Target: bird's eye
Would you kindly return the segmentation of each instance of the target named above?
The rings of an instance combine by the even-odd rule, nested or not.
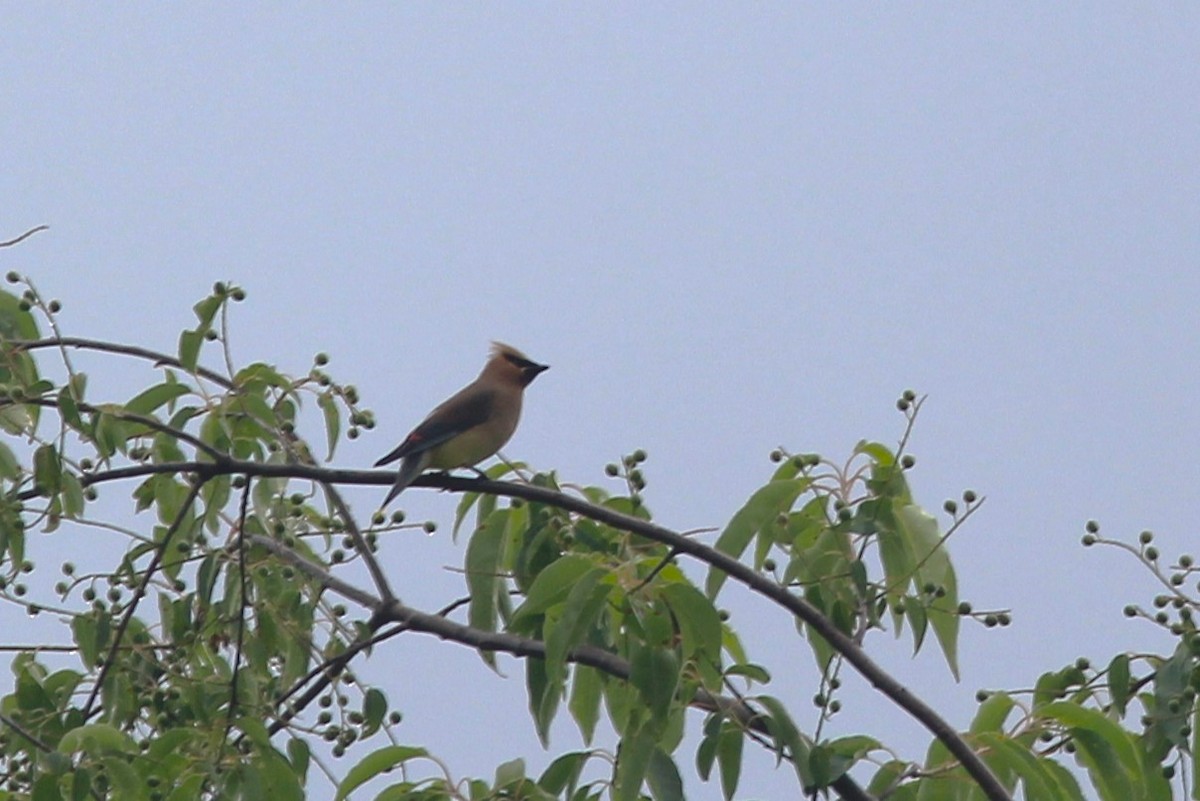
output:
[[[504,358],[519,369],[526,370],[537,366],[536,364],[529,360],[510,354],[505,354]]]

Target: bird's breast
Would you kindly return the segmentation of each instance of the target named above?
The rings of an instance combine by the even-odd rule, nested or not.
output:
[[[520,416],[520,398],[518,394],[515,402],[498,403],[490,419],[464,432],[431,450],[429,468],[445,470],[472,466],[490,457],[506,444],[515,431]]]

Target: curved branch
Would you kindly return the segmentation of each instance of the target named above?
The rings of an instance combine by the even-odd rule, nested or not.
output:
[[[37,233],[49,229],[48,225],[42,224],[31,229],[11,240],[0,242],[0,248],[13,246],[21,242]]]
[[[77,337],[55,337],[36,340],[27,340],[15,339],[9,340],[5,343],[17,350],[34,350],[46,348],[59,348],[70,347],[79,349],[133,356],[152,362],[156,366],[170,366],[206,379],[228,390],[237,389],[236,384],[229,379],[209,369],[198,366],[193,369],[186,369],[177,358],[166,354],[139,347],[104,341]]]
[[[1011,801],[1011,797],[988,767],[951,725],[932,708],[884,670],[854,640],[839,629],[810,603],[730,556],[662,526],[597,505],[580,498],[537,486],[475,478],[470,479],[441,474],[427,474],[417,478],[411,486],[437,488],[459,492],[467,491],[521,499],[553,506],[659,542],[726,573],[729,577],[779,605],[808,625],[821,636],[879,691],[911,715],[947,747],[981,788],[990,801]],[[203,475],[228,472],[308,479],[336,483],[387,485],[394,481],[394,474],[388,471],[335,470],[295,464],[268,465],[230,460],[223,464],[183,463],[175,465],[178,470],[195,470]],[[92,474],[90,484],[116,476]],[[373,608],[378,599],[370,596],[363,605]],[[159,471],[169,465],[156,465]]]
[[[430,476],[446,489],[489,493],[551,505],[656,541],[718,569],[755,592],[773,601],[800,619],[820,635],[877,689],[924,725],[961,763],[991,801],[1011,801],[1010,795],[984,762],[946,720],[876,663],[859,644],[839,629],[814,606],[731,556],[661,526],[556,491],[530,485],[446,476]],[[413,486],[425,485],[419,479]]]
[[[425,633],[481,651],[503,652],[521,658],[546,659],[546,645],[542,641],[508,633],[481,630],[451,620],[441,613],[433,614],[410,607],[397,600],[384,602],[353,586],[279,542],[261,535],[252,535],[251,542],[271,552],[319,582],[326,588],[357,602],[373,611],[372,624],[377,627],[387,622],[397,623],[401,627],[388,634],[410,631]],[[765,716],[743,700],[720,695],[699,686],[689,702],[690,706],[705,711],[725,714],[749,730],[773,738]],[[626,660],[599,647],[583,644],[569,650],[565,658],[569,662],[588,666],[627,682],[631,676],[631,666]],[[841,797],[853,801],[873,801],[849,776],[843,776],[833,784]]]
[[[340,515],[355,546],[363,560],[376,587],[385,602],[395,600],[395,595],[378,560],[363,535],[348,506],[336,488],[330,482],[320,482],[330,501]]]

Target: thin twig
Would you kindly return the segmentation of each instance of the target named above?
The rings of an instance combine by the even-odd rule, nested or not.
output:
[[[325,491],[328,498],[342,520],[358,552],[364,561],[379,594],[385,602],[393,600],[395,596],[380,565],[378,560],[360,530],[355,519],[340,493],[331,482],[323,481],[319,483]]]
[[[31,229],[11,240],[0,242],[0,248],[13,246],[21,242],[39,232],[50,229],[48,225],[42,224]]]
[[[69,347],[138,357],[151,362],[156,366],[167,366],[176,368],[203,378],[228,390],[233,390],[237,388],[236,384],[229,379],[211,370],[199,366],[189,370],[174,356],[135,346],[77,337],[56,337],[37,340],[10,339],[5,343],[18,350],[33,350],[50,347],[56,348]]]
[[[197,477],[189,492],[187,497],[167,530],[159,547],[154,553],[141,581],[129,603],[115,633],[107,654],[101,665],[97,678],[91,690],[83,711],[83,718],[89,717],[106,678],[115,663],[115,655],[126,631],[140,602],[144,596],[151,580],[169,546],[172,539],[182,525],[205,482],[203,478]]]
[[[10,716],[0,713],[0,722],[31,743],[39,750],[43,752],[48,753],[55,750],[35,735],[25,729]]]
[[[240,501],[237,544],[239,592],[239,612],[236,623],[236,635],[230,686],[230,697],[225,729],[217,759],[220,764],[223,749],[226,744],[237,713],[238,699],[238,683],[243,653],[247,599],[246,550],[246,534],[245,530],[248,511],[248,504],[253,483],[247,476]]]

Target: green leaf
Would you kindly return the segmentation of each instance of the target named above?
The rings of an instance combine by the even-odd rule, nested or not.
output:
[[[678,658],[672,650],[647,646],[637,649],[632,660],[630,681],[640,692],[646,705],[655,721],[664,723],[678,689],[680,674],[680,666]]]
[[[639,727],[635,732],[625,734],[619,745],[614,781],[613,794],[614,801],[637,801],[649,766],[651,756],[655,749],[655,739],[645,727]]]
[[[24,339],[35,340],[41,338],[36,320],[31,311],[20,309],[21,300],[8,292],[0,290],[0,339]]]
[[[76,431],[84,431],[84,425],[73,390],[70,386],[64,386],[59,393],[57,401],[60,414],[65,424]]]
[[[646,778],[646,782],[649,786],[652,797],[657,801],[684,801],[682,780],[674,760],[660,749],[655,748],[650,758]]]
[[[137,745],[127,734],[108,724],[89,724],[73,729],[65,734],[59,742],[57,749],[60,753],[71,754],[77,751],[85,750],[94,755],[101,755],[113,753],[124,754],[137,753]]]
[[[5,444],[0,441],[0,478],[7,479],[15,479],[21,475],[21,465],[16,458],[12,450]]]
[[[206,330],[210,328],[212,321],[223,302],[223,297],[217,295],[213,295],[204,298],[194,305],[193,309],[197,317],[199,323],[198,330]]]
[[[184,330],[180,335],[178,351],[179,361],[184,370],[191,372],[196,370],[200,348],[203,342],[203,333],[199,331]]]
[[[1195,780],[1200,774],[1200,734],[1196,734],[1200,731],[1200,704],[1194,704],[1192,724],[1193,742],[1190,751],[1191,755],[1192,795],[1193,801],[1200,801],[1200,781]]]
[[[868,795],[874,798],[894,797],[890,794],[907,775],[910,768],[909,763],[898,760],[891,760],[881,765],[866,788]]]
[[[1034,697],[1034,709],[1036,710],[1049,703],[1064,696],[1070,687],[1082,685],[1087,677],[1076,667],[1072,665],[1056,672],[1049,672],[1041,675],[1035,684]]]
[[[813,788],[826,788],[832,780],[832,757],[825,745],[817,743],[810,750],[808,762],[810,771],[813,778]]]
[[[125,404],[125,410],[130,413],[144,416],[148,416],[158,408],[175,400],[191,391],[188,386],[178,383],[162,383],[149,388],[137,395]]]
[[[481,497],[480,493],[472,492],[464,492],[457,505],[452,530],[452,541],[456,542],[459,532],[464,521],[470,510]]]
[[[778,765],[785,753],[791,755],[794,767],[802,785],[806,787],[812,785],[812,777],[808,767],[809,746],[802,736],[784,705],[777,699],[767,694],[755,698],[769,713],[766,723],[775,744]]]
[[[548,618],[544,638],[546,645],[545,661],[547,674],[557,683],[565,682],[566,674],[565,661],[568,651],[583,641],[589,629],[601,611],[609,592],[608,586],[600,585],[600,581],[607,575],[607,571],[597,567],[583,574],[576,582],[568,594],[560,614],[553,619]]]
[[[854,735],[839,738],[824,744],[828,760],[828,778],[830,783],[834,782],[846,773],[858,762],[868,756],[871,752],[882,749],[882,744],[875,738],[863,735]]]
[[[35,452],[33,461],[35,482],[47,497],[51,497],[59,492],[61,485],[62,464],[54,445],[48,444],[39,447]]]
[[[526,778],[525,764],[523,759],[518,758],[507,762],[503,763],[497,767],[493,787],[497,790],[510,786]]]
[[[899,509],[896,515],[898,530],[902,533],[915,557],[916,567],[914,578],[919,587],[929,583],[939,588],[940,593],[928,610],[928,619],[941,646],[947,662],[955,679],[959,678],[957,644],[961,618],[957,612],[958,602],[957,579],[946,550],[943,546],[936,519],[916,505],[908,504]]]
[[[603,686],[603,678],[601,673],[592,667],[576,663],[573,669],[571,693],[568,708],[579,727],[585,744],[591,744],[599,717],[599,712]]]
[[[1015,703],[1007,693],[999,692],[992,694],[981,704],[971,725],[970,731],[975,734],[986,732],[1001,732],[1004,724]]]
[[[586,752],[572,752],[556,758],[539,778],[537,783],[540,788],[556,796],[563,793],[569,796],[574,790],[582,770],[590,755]]]
[[[72,619],[71,624],[73,639],[78,648],[81,661],[87,667],[92,668],[100,657],[101,651],[107,644],[108,626],[108,618],[104,617],[99,620],[91,615],[77,615]]]
[[[919,652],[928,629],[929,619],[929,613],[921,598],[908,597],[905,604],[905,616],[913,633],[914,647],[914,654]],[[899,635],[899,627],[896,634]]]
[[[497,596],[507,585],[502,575],[501,562],[507,519],[507,510],[499,510],[491,515],[483,526],[475,532],[468,543],[465,558],[466,581],[469,591],[468,623],[471,627],[485,631],[497,631]],[[488,664],[494,667],[495,659],[493,652],[481,651],[481,655]]]
[[[1124,716],[1128,702],[1132,696],[1130,662],[1127,654],[1119,654],[1111,660],[1107,670],[1109,691],[1115,709],[1119,717]]]
[[[889,467],[895,463],[895,457],[892,451],[884,444],[877,442],[863,440],[856,444],[855,453],[869,456],[878,466],[885,467]]]
[[[963,769],[951,755],[942,740],[934,739],[929,745],[924,765],[930,774],[919,783],[919,789],[916,795],[917,801],[959,801],[971,787]]]
[[[341,420],[335,397],[332,390],[327,390],[318,396],[318,405],[323,414],[327,436],[328,455],[325,460],[332,460],[340,433]]]
[[[1049,801],[1065,801],[1065,796],[1061,793],[1057,782],[1046,766],[1047,760],[1043,760],[1031,752],[1027,747],[997,731],[992,730],[979,733],[972,738],[974,742],[984,746],[986,760],[996,773],[1009,773],[1019,778],[1023,785],[1025,798]]]
[[[531,713],[534,719],[535,728],[544,746],[548,746],[549,736],[549,728],[556,714],[562,694],[563,683],[548,675],[544,660],[528,659],[526,663],[526,683]]]
[[[427,751],[423,748],[404,746],[386,746],[375,751],[365,757],[349,770],[339,786],[334,801],[342,801],[357,787],[386,771],[410,760],[427,757]]]
[[[366,737],[372,735],[379,729],[388,710],[388,704],[387,699],[383,692],[377,688],[371,687],[365,694],[363,705],[363,729],[361,737]]]
[[[61,496],[63,516],[69,518],[76,518],[84,512],[85,498],[83,487],[79,479],[73,472],[63,472],[61,476],[62,488]]]
[[[753,663],[742,663],[733,665],[725,671],[725,676],[743,676],[754,682],[765,684],[771,682],[771,677],[769,671],[763,666]]]
[[[722,790],[726,801],[734,797],[739,782],[744,744],[744,735],[741,729],[734,725],[724,725],[718,742],[716,757],[720,770]]]
[[[715,762],[717,747],[719,743],[722,722],[724,718],[722,714],[713,713],[706,718],[703,728],[703,736],[696,753],[696,764],[697,772],[702,780],[708,782],[712,768]]]
[[[568,554],[554,562],[537,575],[529,589],[524,602],[515,612],[509,628],[516,628],[533,616],[544,614],[552,605],[562,602],[573,587],[585,574],[594,568],[595,564],[590,557]]]
[[[1145,788],[1145,778],[1137,747],[1131,735],[1102,713],[1067,701],[1057,701],[1044,706],[1037,711],[1040,717],[1054,720],[1066,726],[1075,743],[1079,759],[1086,766],[1103,801],[1131,801],[1143,796],[1133,788]]]
[[[145,790],[145,782],[134,770],[129,763],[127,755],[106,757],[101,760],[106,772],[112,792],[111,797],[131,801],[143,801],[147,798]]]
[[[691,584],[680,581],[667,584],[661,588],[662,596],[670,608],[679,625],[684,657],[688,659],[700,659],[715,660],[719,658],[721,648],[722,630],[719,614],[711,600]]]
[[[1062,797],[1071,801],[1087,801],[1074,774],[1061,765],[1051,760],[1043,760],[1043,766],[1056,783],[1057,789]]]
[[[765,526],[774,522],[780,513],[790,510],[796,499],[811,483],[810,479],[800,478],[771,482],[757,490],[740,510],[733,517],[715,543],[717,550],[739,559],[756,534]],[[706,581],[706,594],[711,598],[715,598],[726,578],[724,571],[711,568]]]
[[[242,764],[244,782],[241,794],[241,798],[268,798],[272,801],[304,801],[304,790],[291,764],[275,749],[268,746],[257,749],[254,753],[257,758],[251,762]]]
[[[1153,690],[1153,711],[1150,724],[1145,734],[1146,751],[1157,761],[1164,759],[1173,748],[1184,749],[1188,747],[1187,737],[1183,734],[1191,709],[1191,704],[1181,702],[1184,694],[1192,689],[1192,678],[1197,669],[1197,658],[1186,641],[1181,641],[1172,656],[1158,665],[1154,675]]]
[[[240,388],[258,391],[266,387],[272,387],[282,390],[286,393],[292,392],[292,382],[271,365],[260,362],[255,362],[239,370],[232,381]]]

